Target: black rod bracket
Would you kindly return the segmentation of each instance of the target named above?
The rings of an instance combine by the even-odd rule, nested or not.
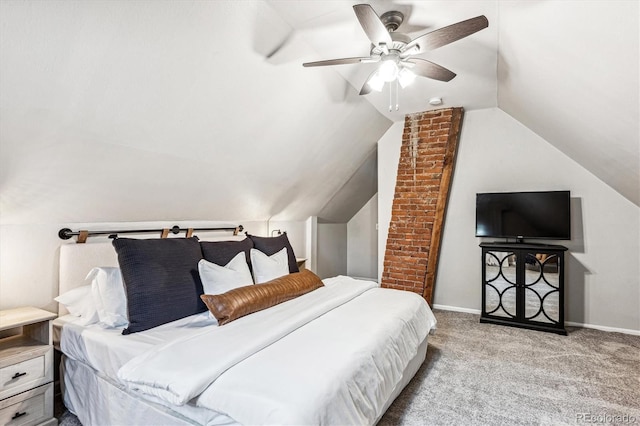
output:
[[[67,228],[63,228],[59,230],[58,235],[60,239],[67,240],[73,237],[73,232],[71,229]]]

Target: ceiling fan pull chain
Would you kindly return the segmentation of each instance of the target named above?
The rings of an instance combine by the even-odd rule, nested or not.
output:
[[[398,111],[399,109],[399,81],[397,78],[393,83],[395,87],[395,110]]]
[[[399,111],[399,92],[398,81],[397,79],[389,83],[389,110],[391,113],[394,109],[394,104],[395,106],[395,111]]]

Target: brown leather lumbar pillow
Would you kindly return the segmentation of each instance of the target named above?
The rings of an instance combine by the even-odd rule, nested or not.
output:
[[[223,325],[248,314],[268,308],[297,297],[323,286],[321,279],[311,271],[305,269],[301,272],[289,274],[272,280],[265,283],[246,286],[234,289],[222,294],[214,295],[204,294],[200,296],[210,311],[218,321],[219,325]]]

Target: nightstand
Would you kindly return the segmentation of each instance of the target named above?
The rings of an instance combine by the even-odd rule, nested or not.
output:
[[[57,425],[57,421],[53,416],[53,353],[51,320],[57,317],[54,313],[31,307],[20,308],[0,311],[0,425],[15,426],[28,426],[32,425],[49,426]]]

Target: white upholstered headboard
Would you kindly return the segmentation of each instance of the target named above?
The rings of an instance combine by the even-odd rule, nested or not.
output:
[[[111,241],[107,242],[72,244],[64,244],[60,246],[59,290],[58,294],[62,294],[77,287],[88,284],[85,279],[90,270],[95,267],[119,267],[117,255]],[[201,238],[200,241],[218,241],[241,240],[247,237],[243,235],[235,236],[220,236],[205,238]],[[58,304],[58,312],[59,316],[69,313],[62,304]]]
[[[101,266],[106,267],[112,266],[117,267],[118,265],[117,255],[110,241],[103,243],[69,244],[61,245],[60,250],[59,289],[59,294],[63,294],[67,291],[86,284],[85,279],[88,273],[92,268]],[[69,313],[62,304],[58,304],[58,314],[61,316]]]

